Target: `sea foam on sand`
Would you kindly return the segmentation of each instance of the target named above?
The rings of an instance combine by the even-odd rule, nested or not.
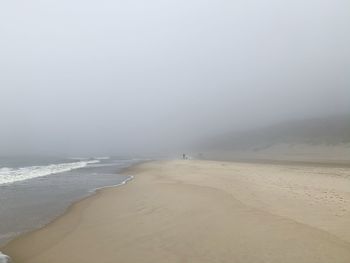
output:
[[[12,262],[10,258],[11,257],[9,257],[6,255],[0,252],[0,263],[11,263]]]

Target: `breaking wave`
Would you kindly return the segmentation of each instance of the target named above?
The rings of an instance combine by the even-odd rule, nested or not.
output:
[[[0,263],[11,263],[12,262],[10,258],[6,255],[0,252]]]
[[[99,160],[91,160],[87,161],[83,161],[68,163],[54,164],[43,166],[34,166],[18,168],[8,168],[6,167],[0,168],[0,185],[4,184],[8,184],[12,183],[45,176],[69,171],[85,167],[89,164],[99,163]],[[1,257],[0,262],[1,263]]]

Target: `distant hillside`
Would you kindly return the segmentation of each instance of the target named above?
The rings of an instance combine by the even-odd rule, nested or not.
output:
[[[329,118],[317,119],[300,120],[282,123],[259,129],[243,132],[226,134],[209,139],[201,144],[200,151],[207,153],[223,153],[227,156],[231,153],[239,154],[244,153],[253,153],[255,157],[260,156],[275,158],[280,158],[288,156],[300,156],[304,155],[309,157],[324,156],[324,158],[343,159],[350,159],[350,115]]]

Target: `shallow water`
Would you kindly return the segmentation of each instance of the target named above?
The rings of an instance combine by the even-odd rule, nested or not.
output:
[[[56,217],[64,212],[71,203],[89,195],[93,193],[94,189],[119,184],[129,178],[118,174],[122,169],[139,161],[135,160],[101,159],[97,161],[89,163],[86,166],[65,172],[36,177],[0,185],[0,245],[2,245],[21,233],[29,231],[40,227],[48,223]],[[16,160],[16,167],[6,164],[8,168],[17,169],[21,167]],[[41,165],[50,165],[48,161],[39,163]],[[34,162],[28,163],[27,161],[26,165],[33,166]],[[77,162],[77,160],[69,160],[66,162]],[[3,161],[2,167],[6,166]]]

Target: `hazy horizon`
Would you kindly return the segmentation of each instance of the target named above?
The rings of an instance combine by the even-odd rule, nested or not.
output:
[[[217,134],[268,125],[282,121],[322,117],[350,113],[350,30],[350,2],[345,0],[305,1],[202,1],[136,1],[126,2],[105,0],[101,1],[47,1],[35,0],[28,2],[16,0],[0,3],[0,92],[0,116],[2,125],[0,131],[0,155],[27,154],[107,155],[163,152],[183,148],[197,140]]]

